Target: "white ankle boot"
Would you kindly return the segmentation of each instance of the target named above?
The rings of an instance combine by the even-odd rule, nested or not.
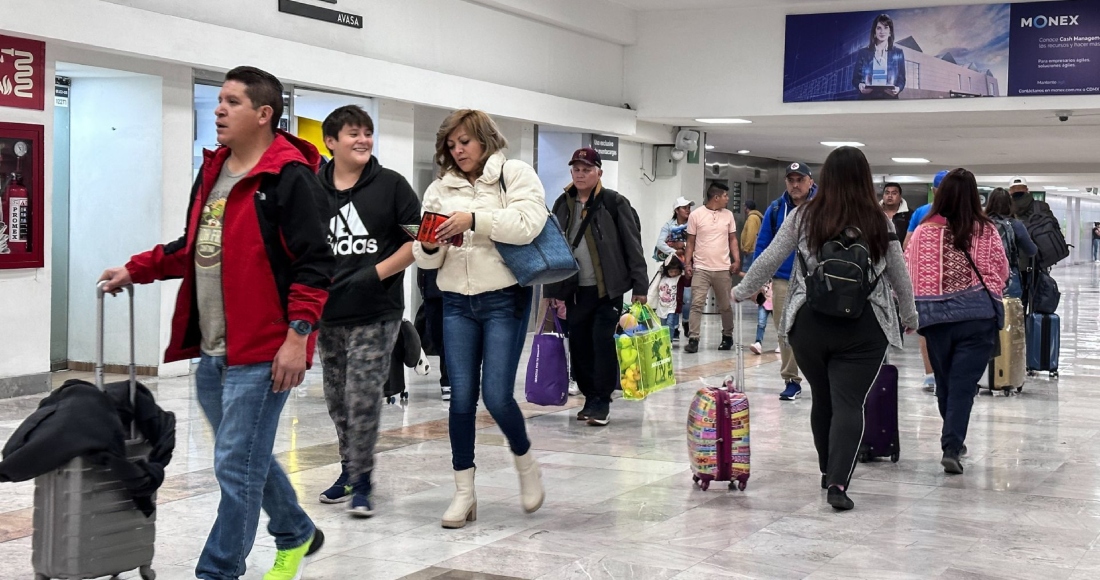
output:
[[[442,518],[442,527],[453,529],[465,527],[466,523],[477,519],[477,501],[474,486],[475,467],[464,470],[454,472],[456,491],[451,503]]]
[[[526,513],[532,513],[538,510],[543,503],[545,495],[541,480],[541,472],[531,450],[524,455],[514,455],[515,464],[519,477],[522,507]]]

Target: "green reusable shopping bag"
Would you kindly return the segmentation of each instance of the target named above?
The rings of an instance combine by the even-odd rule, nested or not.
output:
[[[641,304],[632,304],[629,311],[642,329],[635,327],[630,334],[624,332],[616,337],[616,346],[620,367],[620,380],[623,390],[624,399],[633,400],[641,400],[653,393],[673,385],[676,381],[674,371],[671,347],[671,336],[668,328],[661,325],[651,307]]]

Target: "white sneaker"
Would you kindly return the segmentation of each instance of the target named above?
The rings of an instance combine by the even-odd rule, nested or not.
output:
[[[934,374],[929,374],[924,377],[922,387],[924,391],[934,394],[936,390],[936,383],[935,379]]]
[[[781,354],[782,350],[780,346],[777,346],[775,350],[774,349],[774,353]]]
[[[571,396],[577,396],[581,394],[581,393],[577,384],[575,380],[570,380],[568,388],[568,394]]]
[[[451,401],[451,386],[445,386],[441,388],[441,399],[444,401]]]
[[[750,347],[750,351],[757,355],[762,355],[762,344],[758,341],[753,343]]]

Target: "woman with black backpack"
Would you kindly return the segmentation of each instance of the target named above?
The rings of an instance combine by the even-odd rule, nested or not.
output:
[[[757,258],[743,280],[731,293],[738,302],[752,298],[792,252],[797,250],[796,264],[790,280],[788,306],[780,323],[781,332],[791,343],[799,367],[805,374],[812,391],[811,427],[822,473],[821,486],[828,491],[827,502],[839,511],[855,507],[847,494],[864,428],[864,402],[876,379],[888,346],[903,347],[894,298],[896,293],[904,327],[912,330],[918,324],[911,286],[897,234],[878,203],[869,164],[861,150],[842,146],[830,154],[822,168],[816,196],[790,214],[767,249]]]
[[[1005,298],[1022,298],[1021,276],[1019,268],[1019,256],[1033,257],[1037,252],[1037,247],[1030,237],[1024,224],[1014,217],[1013,206],[1011,196],[1006,189],[998,187],[991,192],[985,207],[986,214],[996,227],[1006,253],[1010,271],[1004,291]]]
[[[942,182],[929,215],[915,231],[905,251],[920,317],[919,333],[925,338],[937,385],[936,396],[943,425],[941,437],[942,465],[947,474],[963,474],[960,455],[965,454],[965,440],[977,385],[993,354],[998,333],[1004,322],[1002,295],[1009,272],[1009,265],[996,227],[983,212],[974,174],[962,168],[950,171]]]

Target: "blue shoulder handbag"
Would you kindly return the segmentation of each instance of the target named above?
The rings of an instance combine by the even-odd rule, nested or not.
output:
[[[571,277],[579,271],[579,267],[560,225],[555,216],[547,210],[547,218],[543,229],[533,241],[525,245],[516,245],[499,242],[494,243],[504,262],[521,286],[530,286],[555,283]],[[506,207],[506,197],[507,187],[504,177],[504,168],[502,165],[499,183],[502,194],[502,205]]]

